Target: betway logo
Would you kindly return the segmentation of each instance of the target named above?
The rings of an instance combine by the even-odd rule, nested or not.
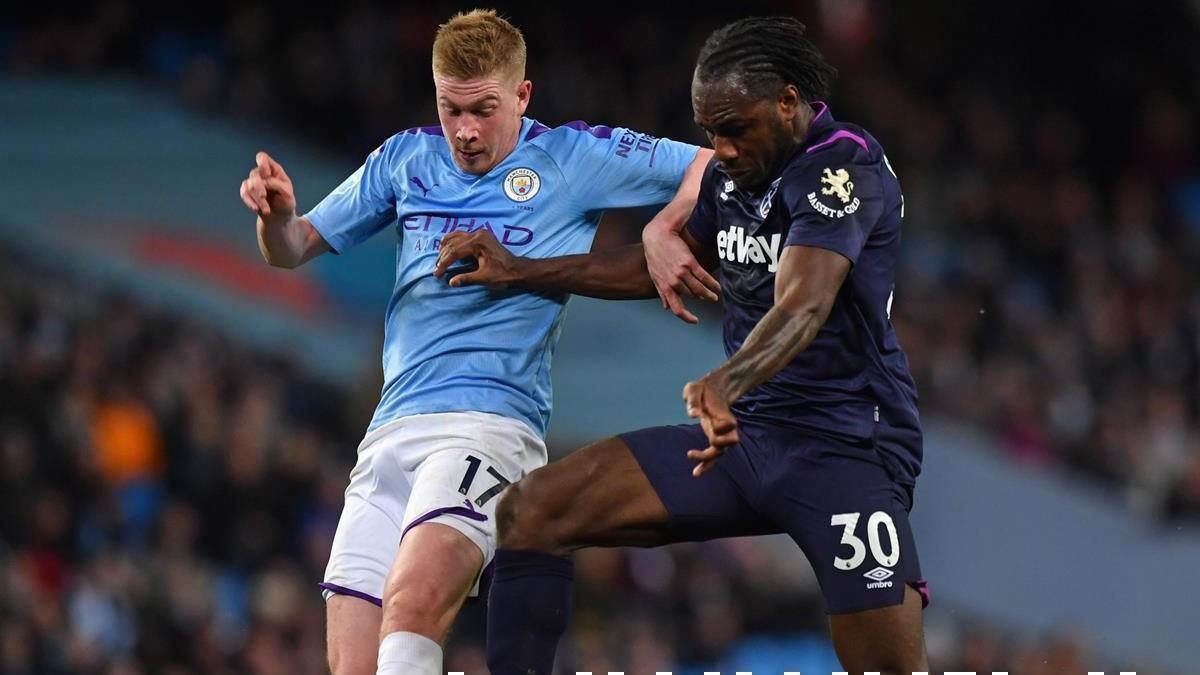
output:
[[[771,237],[748,235],[741,226],[730,226],[728,230],[719,232],[717,236],[717,246],[719,258],[732,262],[745,263],[767,263],[767,272],[774,273],[777,269],[780,250],[781,234],[776,233],[769,236]]]

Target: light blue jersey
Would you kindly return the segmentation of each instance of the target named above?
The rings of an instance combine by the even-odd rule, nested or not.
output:
[[[344,251],[386,228],[393,228],[397,243],[396,283],[387,309],[383,352],[384,388],[370,430],[406,415],[460,411],[489,412],[524,421],[544,437],[551,412],[550,365],[568,295],[468,287],[454,288],[432,275],[442,235],[487,228],[515,255],[540,258],[588,252],[603,209],[664,204],[672,199],[697,147],[616,128],[573,123],[553,129],[525,118],[515,150],[483,177],[462,172],[453,161],[440,126],[411,129],[389,138],[358,170],[306,215],[335,252]]]

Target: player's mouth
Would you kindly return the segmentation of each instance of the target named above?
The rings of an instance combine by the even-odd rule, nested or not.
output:
[[[741,186],[747,183],[748,179],[752,178],[752,172],[748,170],[743,170],[741,171],[726,169],[725,172],[735,183]]]
[[[480,150],[466,151],[462,149],[456,149],[455,152],[462,161],[467,162],[472,162],[483,155],[484,151]]]

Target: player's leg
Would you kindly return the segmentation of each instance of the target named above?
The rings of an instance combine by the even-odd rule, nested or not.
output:
[[[480,573],[483,563],[483,553],[473,541],[457,529],[441,522],[424,522],[413,527],[404,534],[397,557],[385,587],[381,627],[375,634],[379,636],[378,673],[414,675],[442,675],[442,645],[458,612]]]
[[[903,602],[898,605],[855,612],[831,615],[830,619],[834,648],[843,667],[848,673],[878,672],[882,675],[909,675],[915,672],[928,672],[928,661],[924,644],[922,615],[924,598],[914,587],[905,584]]]
[[[330,672],[334,675],[368,675],[375,672],[377,665],[377,646],[382,613],[381,608],[370,600],[344,594],[332,594],[326,602],[327,626],[327,655]]]
[[[762,468],[765,510],[783,526],[804,551],[818,577],[830,616],[835,650],[845,670],[851,673],[877,672],[886,675],[927,671],[922,624],[922,609],[925,599],[918,557],[908,518],[909,492],[891,477],[874,447],[852,445],[825,438],[769,430],[761,445],[771,448]]]
[[[699,426],[654,428],[595,443],[529,475],[506,492],[498,509],[500,540],[488,610],[488,660],[492,675],[548,675],[552,670],[555,651],[569,618],[572,589],[571,551],[588,546],[651,546],[688,539],[703,539],[762,531],[760,521],[741,497],[731,471],[736,471],[737,461],[723,462],[699,479],[691,477],[692,462],[686,458],[686,450],[704,447],[707,442]]]
[[[382,453],[391,440],[391,430],[384,430],[365,439],[358,452],[358,459],[345,494],[345,503],[340,517],[322,587],[326,601],[327,627],[327,657],[332,675],[369,675],[376,670],[385,581],[395,557],[401,534],[400,521],[390,515],[393,509],[403,510],[410,491],[410,484],[404,475],[391,473],[380,477]]]
[[[533,431],[518,421],[481,413],[446,413],[410,418],[410,435],[406,453],[398,456],[403,469],[411,473],[412,491],[404,511],[399,550],[385,586],[377,672],[388,675],[440,675],[442,671],[442,645],[466,597],[476,593],[482,569],[495,552],[496,506],[503,490],[530,470],[545,464],[545,446]]]

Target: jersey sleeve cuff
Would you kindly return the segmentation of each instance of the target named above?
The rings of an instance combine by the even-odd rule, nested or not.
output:
[[[344,237],[337,236],[329,222],[315,210],[313,210],[303,216],[321,236],[329,247],[332,253],[339,256],[344,249],[345,243]]]

